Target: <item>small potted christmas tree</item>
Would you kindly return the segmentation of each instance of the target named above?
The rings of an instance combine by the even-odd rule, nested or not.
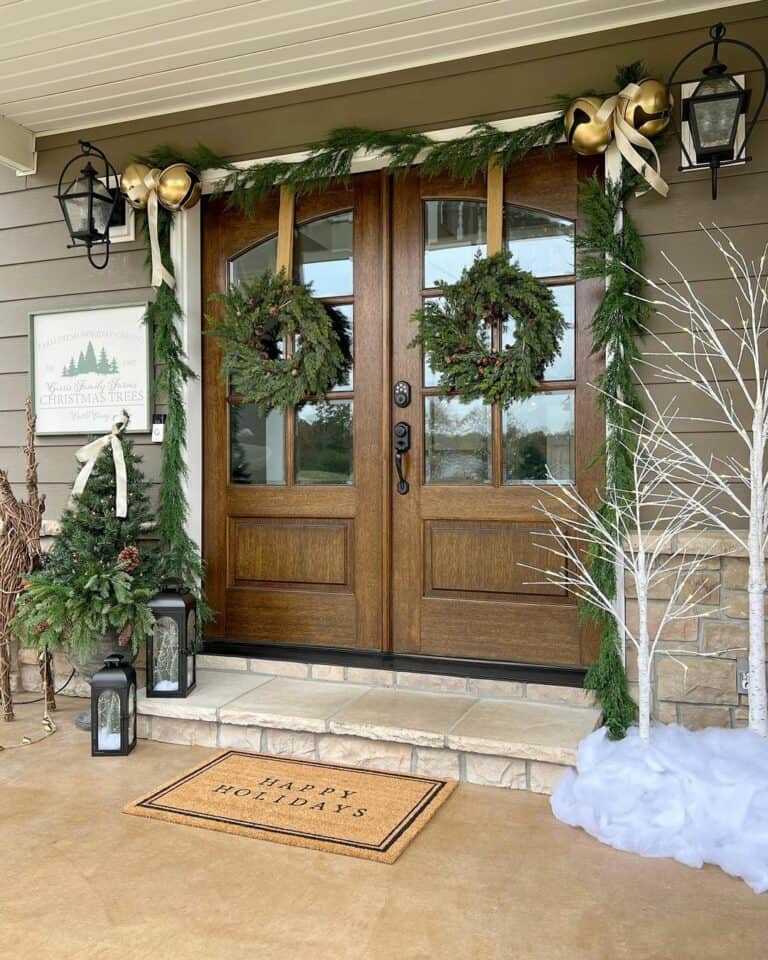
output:
[[[41,568],[30,576],[25,590],[19,597],[13,628],[23,643],[41,649],[65,649],[79,672],[89,681],[110,654],[119,653],[130,663],[135,658],[140,644],[151,632],[154,621],[149,602],[160,586],[154,551],[140,547],[140,536],[153,519],[145,481],[131,442],[118,437],[125,464],[125,510],[115,507],[119,503],[114,444],[107,442],[95,461],[82,491],[74,497],[62,516],[61,531]],[[90,728],[90,716],[88,710],[77,719],[78,726]]]

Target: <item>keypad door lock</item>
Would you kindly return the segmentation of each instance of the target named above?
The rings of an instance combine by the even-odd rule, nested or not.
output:
[[[395,383],[393,390],[393,398],[395,406],[402,408],[409,406],[411,399],[411,385],[406,381],[400,380]]]

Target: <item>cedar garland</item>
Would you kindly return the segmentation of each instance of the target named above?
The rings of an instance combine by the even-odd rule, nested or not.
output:
[[[376,152],[388,158],[388,170],[401,175],[418,161],[425,176],[448,174],[466,181],[485,173],[492,158],[505,169],[537,147],[550,151],[563,135],[563,114],[542,123],[514,131],[503,131],[484,123],[474,125],[466,137],[440,143],[417,131],[385,132],[349,127],[333,130],[325,140],[310,147],[308,157],[296,163],[272,161],[242,170],[202,145],[186,156],[165,145],[135,159],[154,168],[184,161],[200,171],[215,169],[224,172],[216,191],[228,194],[227,205],[252,215],[256,202],[279,185],[291,186],[298,195],[350,180],[354,155],[361,151]],[[592,322],[594,349],[606,351],[607,365],[599,384],[609,432],[604,448],[607,488],[627,490],[628,451],[624,441],[632,435],[633,410],[641,411],[641,402],[629,371],[639,352],[635,341],[642,334],[646,308],[633,296],[640,292],[641,240],[624,203],[637,184],[637,176],[624,162],[621,181],[604,186],[596,178],[582,186],[581,201],[587,228],[577,240],[580,257],[579,276],[607,278],[609,286]],[[188,509],[182,486],[185,467],[183,459],[186,426],[181,390],[193,375],[185,361],[174,323],[181,311],[173,291],[163,284],[146,317],[155,327],[156,356],[169,404],[163,465],[159,523],[168,569],[186,583],[197,583],[203,571],[197,548],[184,531]],[[581,615],[602,622],[602,652],[587,674],[585,685],[596,692],[612,737],[622,737],[636,715],[620,655],[616,621],[582,605]],[[591,560],[603,586],[610,596],[617,595],[613,559],[596,553]],[[160,209],[160,235],[165,267],[173,272],[169,249],[172,214]],[[646,74],[644,65],[636,63],[620,69],[621,86]],[[560,97],[563,105],[572,98]]]

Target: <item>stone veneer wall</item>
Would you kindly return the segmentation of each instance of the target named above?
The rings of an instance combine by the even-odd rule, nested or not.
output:
[[[748,623],[747,560],[744,551],[723,534],[706,534],[706,543],[697,541],[696,549],[709,555],[694,584],[712,592],[698,608],[700,616],[668,624],[663,633],[659,649],[672,652],[673,656],[660,655],[656,659],[653,678],[653,711],[655,719],[664,723],[679,723],[694,729],[708,726],[727,727],[745,726],[748,718],[748,697],[737,693],[737,660],[748,656]],[[670,594],[661,586],[649,598],[649,627],[654,632]],[[637,603],[632,583],[626,581],[625,589],[628,623],[637,625]],[[636,654],[632,643],[627,643],[627,671],[635,696],[637,676]]]

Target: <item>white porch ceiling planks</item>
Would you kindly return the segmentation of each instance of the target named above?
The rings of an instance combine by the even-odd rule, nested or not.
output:
[[[0,114],[31,132],[49,134],[241,100],[458,58],[478,56],[499,50],[710,9],[713,0],[403,0],[171,0],[137,0],[125,5],[93,0],[0,0]],[[721,0],[718,9],[738,4],[742,0]]]

